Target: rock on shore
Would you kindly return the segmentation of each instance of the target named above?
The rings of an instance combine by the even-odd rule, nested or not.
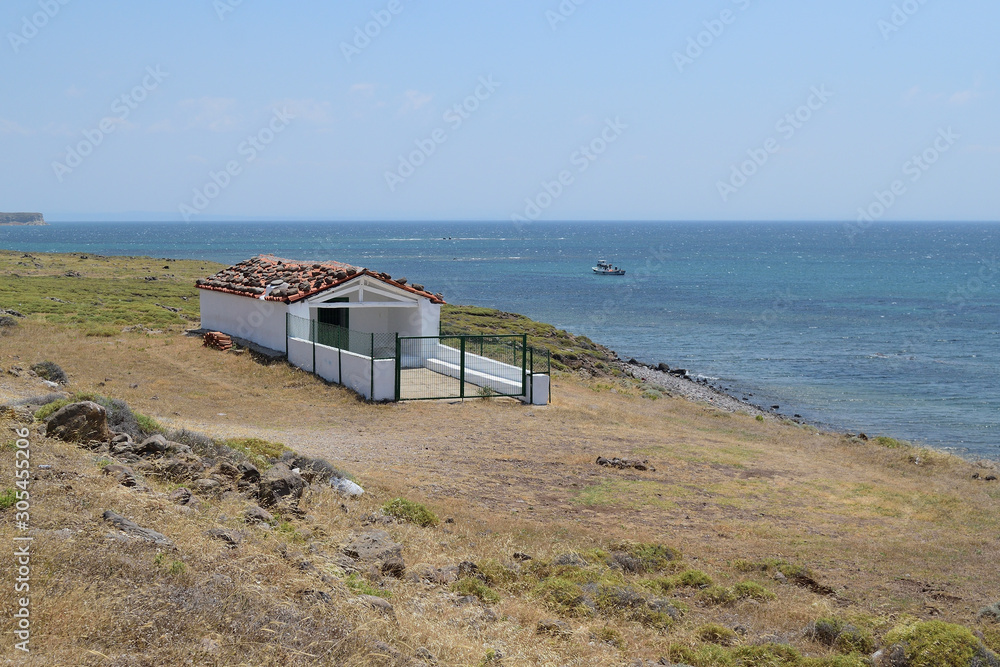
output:
[[[773,415],[752,404],[745,402],[718,390],[713,387],[696,382],[688,376],[672,371],[666,371],[650,367],[641,363],[632,361],[619,365],[622,371],[646,382],[666,389],[671,392],[691,400],[708,403],[715,407],[730,412],[744,412],[754,416],[761,415],[768,417]]]

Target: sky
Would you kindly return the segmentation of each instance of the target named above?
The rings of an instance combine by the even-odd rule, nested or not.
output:
[[[347,2],[236,0],[6,0],[0,10],[0,211],[42,211],[49,220],[681,220],[992,221],[1000,219],[1000,39],[1000,4],[993,0],[701,0],[357,0]]]

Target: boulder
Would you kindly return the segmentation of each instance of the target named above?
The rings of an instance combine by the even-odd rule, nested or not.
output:
[[[283,499],[295,501],[302,497],[306,483],[299,473],[293,471],[284,462],[278,462],[263,475],[259,484],[259,494],[262,505],[266,507],[273,506]]]
[[[113,476],[122,486],[129,487],[134,487],[138,486],[138,482],[133,470],[127,466],[117,465],[108,465],[102,469],[103,474]]]
[[[254,505],[247,508],[244,512],[244,521],[247,523],[255,523],[270,524],[274,519],[273,515],[258,506]]]
[[[397,557],[401,558],[402,545],[395,543],[385,531],[376,530],[364,533],[358,536],[349,544],[343,548],[343,552],[349,557],[356,561],[371,562]]]
[[[217,480],[210,478],[199,478],[194,481],[193,485],[196,491],[208,495],[219,493],[222,489],[221,483]]]
[[[142,456],[151,455],[156,455],[161,454],[167,451],[168,445],[166,439],[161,434],[154,434],[142,442],[139,446],[135,448],[136,453]]]
[[[162,546],[170,547],[174,546],[172,541],[164,535],[153,530],[141,527],[129,520],[109,510],[103,513],[103,518],[119,530],[125,533],[127,536]]]
[[[250,483],[255,483],[259,481],[261,477],[261,475],[257,467],[248,462],[242,462],[237,466],[241,474],[241,480]]]
[[[93,441],[106,442],[112,437],[108,428],[106,408],[98,404],[90,401],[85,401],[68,405],[55,412],[46,422],[46,436],[60,439],[65,441],[85,444]]]
[[[209,537],[223,542],[230,548],[237,548],[242,541],[243,536],[235,531],[223,529],[209,529],[205,534]]]
[[[344,497],[353,498],[357,498],[364,494],[364,489],[349,479],[333,477],[330,481],[331,487]]]

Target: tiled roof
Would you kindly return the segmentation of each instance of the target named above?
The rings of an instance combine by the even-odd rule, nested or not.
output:
[[[195,286],[201,289],[224,292],[253,298],[290,303],[296,302],[354,279],[363,274],[398,288],[429,299],[434,303],[445,303],[441,295],[425,291],[423,285],[410,285],[405,278],[393,279],[390,275],[338,262],[311,262],[282,259],[271,255],[260,255],[223,270],[208,278],[198,280]]]

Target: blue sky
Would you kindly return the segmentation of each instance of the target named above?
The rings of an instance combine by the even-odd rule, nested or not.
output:
[[[1000,107],[998,101],[1000,4],[993,0],[838,0],[718,0],[691,2],[641,0],[385,0],[270,2],[259,0],[175,0],[169,3],[101,0],[7,0],[0,10],[2,85],[0,108],[0,210],[42,211],[52,220],[192,219],[433,220],[856,220],[863,212],[874,220],[1000,220]]]

